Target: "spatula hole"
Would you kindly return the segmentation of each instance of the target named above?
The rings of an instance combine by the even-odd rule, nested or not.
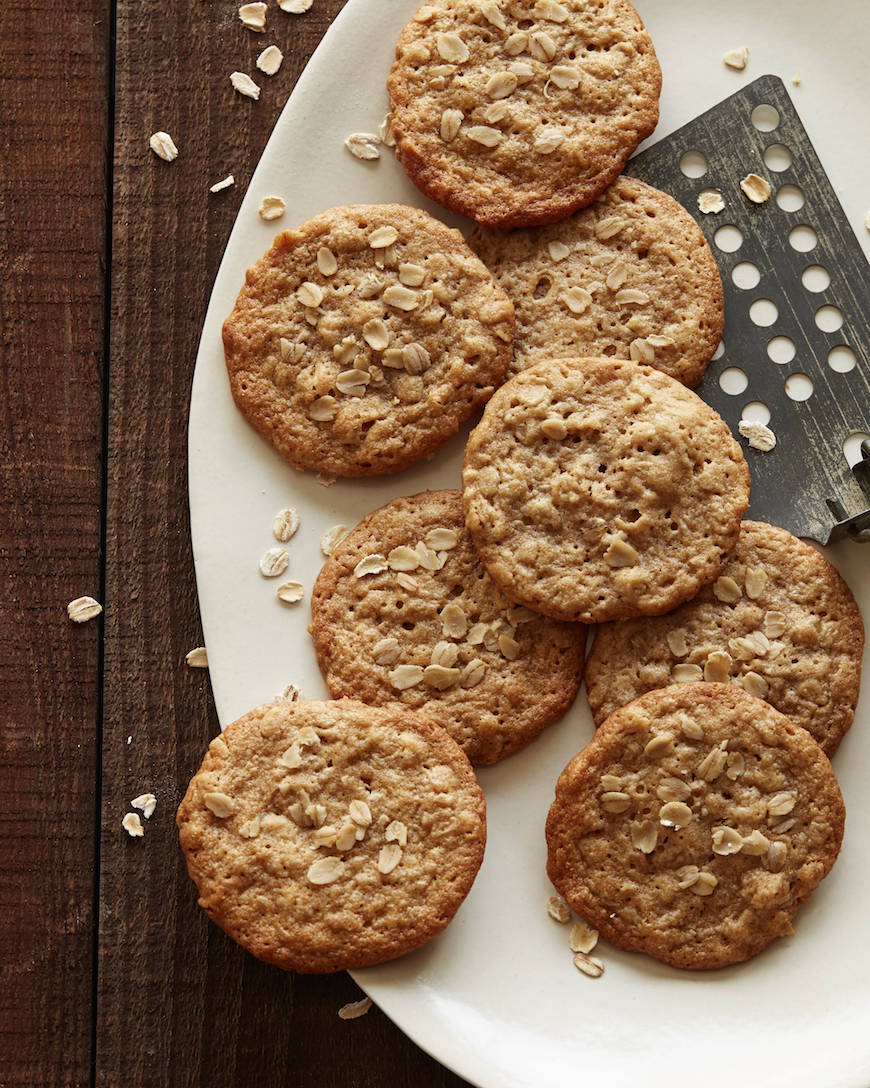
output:
[[[789,235],[789,242],[792,248],[798,252],[808,252],[815,248],[818,242],[818,237],[814,229],[806,225],[798,225],[792,229]]]
[[[708,172],[709,164],[707,158],[702,152],[693,149],[684,153],[680,160],[680,168],[683,174],[688,177],[693,179],[701,177]]]
[[[736,252],[741,246],[743,242],[743,236],[740,230],[732,224],[726,224],[719,228],[714,235],[714,241],[718,248],[724,252]]]
[[[757,130],[761,132],[770,132],[777,128],[780,119],[778,111],[772,106],[768,104],[761,104],[754,108],[751,115],[752,123]]]
[[[817,326],[821,331],[829,333],[835,332],[842,327],[844,320],[842,312],[838,307],[831,305],[826,305],[819,308],[815,314],[815,322]]]
[[[802,274],[802,284],[809,291],[813,293],[819,293],[827,289],[830,285],[830,276],[826,268],[820,265],[809,265],[804,270]]]
[[[870,435],[866,432],[854,432],[845,439],[843,446],[843,452],[850,468],[862,460],[862,456],[860,446],[863,441],[870,441]]]
[[[751,262],[744,262],[737,263],[732,270],[731,277],[734,284],[741,290],[750,290],[757,286],[760,281],[760,272],[757,266]]]
[[[798,186],[791,184],[787,184],[780,187],[776,194],[776,203],[783,210],[787,212],[795,212],[801,209],[805,202],[805,198],[803,190]]]
[[[751,401],[744,405],[741,414],[741,419],[746,421],[767,424],[771,417],[770,411],[765,403],[758,401]]]
[[[779,316],[777,307],[770,299],[757,299],[751,305],[749,311],[750,317],[754,324],[760,327],[768,327],[774,324]]]
[[[795,401],[806,401],[811,397],[814,389],[812,381],[809,376],[803,373],[796,373],[789,376],[785,382],[785,391],[789,398]]]
[[[726,394],[734,396],[739,395],[747,389],[748,385],[748,378],[746,374],[742,369],[734,367],[728,367],[719,375],[719,383],[720,387]]]
[[[796,349],[794,342],[788,337],[784,336],[777,336],[770,340],[767,346],[767,354],[772,361],[780,365],[784,365],[790,362],[795,357]]]
[[[788,169],[792,164],[793,158],[790,149],[784,145],[779,143],[775,143],[768,146],[765,150],[763,156],[763,160],[766,166],[771,170],[775,172],[782,172]]]
[[[851,348],[846,345],[837,345],[830,350],[827,358],[828,364],[832,370],[838,373],[847,373],[854,369],[857,361],[855,353]]]

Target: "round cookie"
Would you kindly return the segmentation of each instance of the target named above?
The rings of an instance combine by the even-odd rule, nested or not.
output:
[[[859,691],[864,637],[863,622],[853,595],[835,568],[814,548],[784,530],[764,523],[745,521],[737,543],[716,584],[705,586],[695,598],[667,615],[600,626],[587,664],[586,685],[593,718],[600,723],[619,707],[647,691],[671,684],[682,677],[737,682],[768,702],[812,735],[830,757],[852,724]]]
[[[447,926],[467,894],[483,859],[485,840],[485,800],[467,759],[452,739],[428,718],[399,706],[375,708],[351,700],[338,702],[278,702],[253,709],[214,739],[179,808],[176,819],[189,873],[199,889],[199,902],[214,922],[253,955],[288,971],[327,972],[357,968],[397,957],[427,942]]]
[[[480,260],[468,249],[460,234],[418,209],[396,204],[334,208],[277,237],[266,255],[247,271],[246,282],[222,331],[233,400],[251,424],[294,466],[340,476],[377,475],[396,471],[429,454],[451,437],[502,381],[511,356],[514,322],[512,305]]]
[[[582,676],[586,628],[554,621],[515,606],[498,590],[480,564],[464,524],[460,495],[455,491],[433,491],[395,500],[368,515],[343,541],[323,566],[312,593],[312,633],[319,663],[333,697],[352,696],[375,706],[395,701],[423,710],[447,730],[475,764],[490,764],[522,748],[568,709],[576,696]]]
[[[698,384],[721,339],[724,322],[723,289],[717,265],[702,232],[691,215],[669,195],[630,177],[620,177],[589,207],[558,224],[507,233],[479,228],[467,239],[514,302],[517,324],[512,368],[515,372],[544,357],[611,356],[647,363],[692,387]]]
[[[731,685],[682,684],[651,692],[615,712],[561,774],[547,821],[548,876],[568,902],[617,946],[644,953],[680,968],[716,969],[751,958],[778,936],[791,934],[793,915],[835,863],[842,841],[845,813],[839,787],[828,759],[806,732],[764,702]]]
[[[462,479],[466,522],[484,566],[495,582],[511,599],[557,619],[596,622],[665,612],[695,595],[701,586],[715,579],[736,541],[749,494],[749,473],[741,451],[722,419],[690,390],[657,370],[631,362],[605,359],[542,360],[515,376],[497,391],[467,443]]]
[[[640,142],[653,131],[658,120],[661,72],[651,41],[638,14],[627,0],[482,0],[436,0],[421,7],[400,34],[387,86],[398,159],[412,181],[426,194],[451,209],[489,226],[512,227],[554,222],[588,204],[612,182]]]

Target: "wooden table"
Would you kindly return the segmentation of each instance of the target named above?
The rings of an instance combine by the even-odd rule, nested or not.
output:
[[[217,724],[206,673],[185,667],[185,652],[201,643],[187,510],[186,439],[189,392],[197,343],[211,285],[239,203],[279,110],[343,0],[317,0],[305,16],[284,15],[271,0],[265,36],[242,27],[234,0],[9,0],[0,7],[0,500],[2,734],[0,757],[0,919],[0,1087],[7,1088],[214,1086],[457,1086],[463,1084],[415,1047],[376,1009],[360,1021],[340,1021],[337,1008],[361,995],[348,976],[294,978],[242,954],[199,910],[177,846],[173,811]],[[242,99],[229,85],[232,70],[253,72],[257,52],[274,41],[286,55],[277,77],[260,76],[261,101]],[[160,799],[143,839],[130,840],[120,826],[130,799],[148,789]],[[85,593],[105,603],[105,618],[79,626],[67,621],[66,602]],[[170,131],[181,152],[173,164],[160,161],[147,148],[150,133]],[[232,171],[236,187],[211,196],[209,186]]]

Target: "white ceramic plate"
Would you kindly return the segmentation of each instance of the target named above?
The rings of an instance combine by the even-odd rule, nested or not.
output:
[[[380,1007],[419,1045],[481,1088],[551,1088],[581,1081],[662,1088],[685,1080],[723,1088],[739,1081],[768,1088],[866,1088],[870,1080],[870,957],[866,935],[866,905],[870,891],[870,790],[870,726],[867,695],[835,761],[849,811],[843,858],[797,918],[797,934],[740,968],[704,974],[682,973],[604,945],[605,976],[594,982],[573,969],[565,930],[548,919],[543,825],[559,770],[593,733],[583,692],[572,711],[524,752],[479,775],[488,801],[489,838],[484,865],[469,898],[446,933],[420,952],[354,976]],[[189,427],[190,509],[200,604],[217,711],[224,724],[296,681],[307,698],[327,696],[307,631],[309,591],[322,562],[318,544],[324,529],[340,521],[351,527],[365,513],[395,496],[458,483],[465,432],[427,464],[387,479],[338,483],[328,488],[289,467],[243,420],[232,405],[219,331],[243,281],[244,271],[268,247],[276,226],[260,222],[256,211],[264,195],[283,195],[289,211],[279,226],[293,225],[332,205],[395,200],[420,205],[455,223],[413,189],[388,150],[377,164],[359,162],[342,148],[349,132],[375,130],[386,109],[385,79],[398,31],[417,5],[415,0],[350,0],[306,69],[276,126],[242,206],[215,283],[196,364]],[[864,225],[870,168],[864,116],[870,89],[870,15],[864,0],[818,5],[817,0],[734,0],[727,3],[638,0],[662,64],[665,79],[658,139],[761,73],[775,72],[787,80],[799,70],[803,84],[791,90],[807,129],[868,252]],[[260,577],[256,561],[269,546],[274,512],[289,503],[300,511],[302,526],[290,545],[290,575],[306,584],[306,602],[291,609],[276,602],[274,581]],[[829,552],[870,615],[870,550],[848,542]],[[744,43],[751,47],[750,65],[742,75],[724,69],[721,54]]]

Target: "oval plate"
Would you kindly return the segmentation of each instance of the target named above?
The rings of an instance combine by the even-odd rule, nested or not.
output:
[[[736,1077],[771,1088],[865,1088],[870,1082],[870,977],[865,908],[870,888],[870,797],[863,770],[870,765],[867,698],[835,761],[849,809],[844,855],[797,919],[796,934],[740,968],[691,975],[603,945],[606,973],[599,982],[583,977],[572,966],[566,930],[548,919],[543,824],[559,770],[593,733],[583,693],[570,713],[522,753],[479,775],[488,801],[489,843],[481,875],[452,926],[426,949],[354,976],[375,1001],[417,1044],[481,1088],[559,1088],[579,1080],[657,1088],[696,1077],[707,1088],[732,1088]],[[277,225],[261,223],[256,211],[263,196],[282,195],[289,211],[279,226],[291,226],[334,204],[396,200],[421,206],[453,224],[458,223],[411,187],[388,148],[375,164],[355,160],[342,148],[345,135],[375,130],[388,105],[384,83],[399,29],[417,7],[413,0],[350,0],[308,65],[275,128],[240,210],[214,286],[196,362],[189,425],[190,511],[199,598],[217,710],[223,724],[296,682],[306,697],[327,697],[309,636],[307,599],[323,559],[318,548],[322,533],[336,522],[352,526],[363,514],[398,495],[458,484],[466,431],[427,463],[390,478],[323,485],[290,467],[244,422],[230,398],[219,331],[251,264],[267,249]],[[792,89],[803,119],[861,240],[870,163],[866,139],[852,121],[870,91],[866,52],[870,20],[861,0],[828,5],[821,20],[815,0],[687,4],[682,0],[639,2],[665,72],[659,138],[763,72],[802,76],[802,87]],[[258,575],[257,560],[274,542],[270,528],[275,511],[290,504],[301,512],[301,528],[290,544],[290,571],[306,588],[306,602],[288,609],[275,599],[275,583]],[[828,552],[865,606],[870,602],[870,552],[845,543]],[[747,72],[734,74],[721,64],[723,51],[745,44],[752,49]]]

